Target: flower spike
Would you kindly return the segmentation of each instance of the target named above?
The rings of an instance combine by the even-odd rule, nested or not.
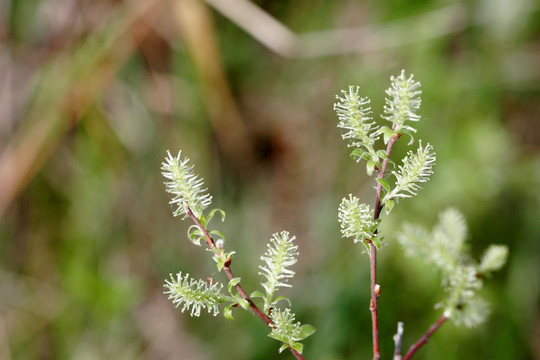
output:
[[[203,189],[203,180],[193,173],[193,165],[189,165],[189,158],[181,159],[181,150],[175,158],[167,150],[167,156],[161,167],[163,176],[170,181],[165,182],[166,190],[173,196],[170,203],[177,208],[173,211],[173,216],[186,215],[184,203],[188,206],[197,218],[200,218],[205,208],[211,204],[212,197],[206,193],[207,189]]]
[[[217,305],[225,300],[224,296],[220,292],[223,286],[221,283],[211,283],[200,280],[196,280],[189,277],[189,274],[182,275],[180,271],[176,276],[170,275],[170,280],[166,280],[164,287],[168,289],[164,292],[177,308],[182,304],[182,312],[191,308],[190,315],[199,317],[202,308],[207,308],[208,312],[216,316],[219,312]]]

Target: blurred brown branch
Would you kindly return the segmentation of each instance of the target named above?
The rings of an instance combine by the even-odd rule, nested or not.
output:
[[[175,0],[174,13],[178,29],[198,74],[208,113],[220,149],[229,161],[238,161],[234,164],[237,169],[251,163],[253,155],[253,146],[251,138],[243,121],[228,84],[216,38],[216,32],[211,15],[206,5],[199,0]]]
[[[465,20],[466,7],[462,4],[455,4],[423,14],[382,24],[369,25],[358,27],[311,32],[302,34],[295,33],[248,0],[205,0],[208,4],[248,33],[258,41],[272,51],[281,56],[289,58],[306,58],[353,53],[366,53],[404,45],[408,43],[420,42],[450,34],[465,28],[469,25]]]
[[[135,50],[148,31],[149,27],[140,26],[142,22],[152,22],[164,3],[160,1],[129,2],[126,6],[119,7],[100,30],[75,49],[68,49],[56,56],[52,57],[39,75],[39,83],[34,97],[28,110],[17,131],[0,155],[0,214],[2,214],[53,153],[69,129],[76,124]]]

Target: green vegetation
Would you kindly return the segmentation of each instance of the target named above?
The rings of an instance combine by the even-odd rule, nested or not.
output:
[[[382,246],[379,230],[381,210],[386,207],[386,215],[392,211],[398,198],[410,198],[417,195],[421,183],[429,181],[436,158],[431,145],[422,146],[420,141],[416,153],[409,151],[395,171],[391,171],[395,181],[392,188],[387,175],[392,167],[391,153],[395,144],[403,134],[408,134],[411,139],[408,145],[413,145],[416,129],[404,123],[408,121],[419,122],[420,116],[415,113],[420,107],[420,85],[402,71],[398,77],[391,76],[391,86],[386,92],[385,119],[391,120],[391,127],[378,127],[370,116],[369,99],[358,96],[358,89],[349,88],[334,106],[339,118],[338,127],[345,129],[342,139],[351,139],[349,146],[354,148],[350,157],[367,162],[367,175],[376,174],[377,183],[374,210],[355,197],[343,198],[338,213],[342,235],[363,243],[369,256],[371,298],[369,304],[372,320],[373,360],[381,359],[378,302],[382,286],[377,283],[377,252]],[[227,254],[224,250],[225,236],[218,230],[209,231],[207,225],[217,211],[225,218],[224,210],[212,209],[206,218],[203,211],[211,204],[211,196],[201,189],[204,181],[194,174],[187,158],[181,158],[181,151],[176,158],[169,153],[162,165],[163,176],[168,180],[165,185],[172,198],[173,214],[191,218],[194,224],[188,228],[188,237],[198,246],[205,240],[219,271],[224,271],[229,280],[229,298],[221,294],[222,285],[209,278],[207,284],[202,280],[190,279],[180,273],[165,282],[168,296],[177,307],[183,304],[182,311],[191,308],[191,316],[200,316],[201,308],[206,308],[215,315],[219,314],[218,303],[227,302],[224,316],[232,320],[232,307],[241,307],[252,312],[270,328],[269,336],[283,343],[278,352],[288,348],[297,359],[304,360],[302,340],[315,333],[315,327],[295,322],[295,316],[289,308],[281,309],[276,304],[284,299],[291,306],[291,301],[283,296],[273,297],[279,287],[292,287],[288,282],[296,273],[288,268],[297,262],[298,249],[287,231],[274,234],[268,245],[268,251],[261,258],[265,264],[259,267],[267,281],[261,284],[267,294],[257,291],[248,296],[241,283],[241,278],[233,276],[231,267],[234,251]],[[474,266],[464,253],[464,245],[467,233],[465,222],[460,212],[449,210],[441,215],[440,223],[431,235],[421,228],[410,226],[400,234],[400,241],[407,254],[429,260],[443,275],[442,284],[448,294],[446,301],[440,306],[445,308],[443,314],[407,352],[403,359],[411,359],[447,319],[470,326],[478,325],[485,320],[489,306],[475,294],[482,286],[481,278],[503,267],[509,251],[505,245],[491,245],[485,253],[480,264]],[[402,359],[403,323],[399,321],[395,341],[394,359]],[[375,151],[374,146],[379,133],[384,133],[385,151]],[[263,298],[262,311],[256,302],[254,298]]]
[[[538,43],[540,7],[534,2],[347,2],[343,1],[253,2],[301,37],[274,50],[207,1],[135,2],[47,1],[9,0],[0,3],[0,323],[0,359],[291,359],[290,351],[277,352],[278,342],[267,336],[270,329],[245,310],[230,308],[235,321],[215,318],[203,307],[199,318],[184,315],[163,295],[163,279],[193,289],[208,276],[223,282],[222,297],[238,296],[212,264],[211,256],[224,260],[234,248],[234,266],[244,288],[262,292],[261,305],[282,295],[290,298],[294,321],[312,324],[318,332],[302,341],[305,359],[333,360],[372,357],[367,258],[364,247],[342,238],[336,213],[342,197],[372,206],[374,183],[352,159],[339,136],[331,103],[339,90],[356,83],[376,113],[384,113],[386,79],[404,69],[422,83],[421,122],[414,122],[413,136],[435,146],[438,165],[415,199],[402,199],[379,224],[382,246],[379,255],[378,282],[381,286],[379,328],[382,334],[395,334],[397,321],[404,322],[403,345],[413,344],[455,299],[440,290],[446,271],[433,271],[434,260],[409,258],[399,243],[400,230],[415,229],[433,240],[441,226],[438,215],[450,207],[460,210],[469,225],[458,266],[492,269],[500,254],[490,243],[509,247],[508,264],[490,277],[472,296],[490,303],[491,316],[472,330],[447,321],[414,358],[421,359],[529,359],[538,357],[538,321],[540,245],[540,159]],[[167,149],[180,149],[195,164],[215,207],[227,210],[227,220],[221,223],[219,210],[206,225],[227,235],[224,253],[205,253],[185,239],[191,222],[173,217],[158,169]],[[271,284],[258,266],[271,268],[260,256],[268,251],[268,238],[288,228],[299,251],[294,281],[270,295],[260,282]],[[356,27],[362,30],[338,42],[316,31]],[[403,159],[409,150],[407,135],[393,148],[392,159]],[[395,348],[391,336],[381,336],[381,354],[387,359]],[[284,301],[278,303],[282,319],[292,319]],[[374,150],[384,142],[385,132],[380,132]],[[366,153],[380,163],[378,151]],[[191,241],[201,238],[192,227]],[[181,280],[168,274],[182,271]]]

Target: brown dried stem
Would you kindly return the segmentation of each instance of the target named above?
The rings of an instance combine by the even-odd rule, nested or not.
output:
[[[214,252],[223,251],[217,247],[213,239],[210,235],[207,230],[193,213],[189,206],[184,201],[183,206],[186,213],[193,221],[197,226],[204,236],[210,249]],[[237,284],[235,287],[238,292],[242,298],[248,302],[252,311],[268,326],[272,326],[272,321],[251,299],[246,293],[240,284]],[[225,263],[223,269],[230,281],[235,278],[230,268],[232,260],[230,257]],[[304,357],[294,349],[291,347],[288,348],[297,360],[304,360]]]

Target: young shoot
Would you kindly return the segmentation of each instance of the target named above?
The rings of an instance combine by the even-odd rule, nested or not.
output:
[[[309,324],[303,325],[299,322],[295,322],[295,314],[290,311],[287,307],[283,310],[279,308],[275,308],[270,315],[273,323],[271,326],[272,330],[268,336],[282,342],[283,344],[279,350],[280,352],[289,347],[294,349],[301,354],[303,350],[303,344],[300,342],[315,332],[315,328]]]
[[[175,306],[181,307],[182,312],[189,309],[191,316],[199,316],[202,310],[206,309],[215,316],[219,313],[218,304],[226,303],[223,313],[226,318],[233,319],[232,308],[240,308],[250,310],[272,329],[269,336],[282,342],[281,351],[288,348],[297,360],[302,360],[303,344],[299,342],[312,334],[316,330],[310,325],[302,325],[298,322],[294,322],[295,317],[290,309],[275,309],[275,305],[281,300],[291,303],[286,297],[274,295],[280,287],[292,287],[288,282],[295,274],[289,267],[296,263],[297,247],[293,242],[296,238],[285,231],[273,235],[268,245],[268,250],[260,259],[265,263],[259,267],[265,280],[261,284],[266,294],[256,291],[249,297],[241,285],[241,278],[234,276],[230,267],[235,251],[227,252],[223,249],[225,237],[219,230],[208,230],[208,225],[216,214],[220,214],[223,221],[225,214],[221,209],[212,209],[206,216],[202,213],[211,203],[211,197],[202,187],[204,182],[193,171],[188,158],[181,158],[181,151],[175,158],[168,152],[161,168],[163,175],[168,181],[165,182],[166,189],[172,196],[170,203],[174,205],[173,216],[183,215],[192,219],[194,223],[188,229],[188,238],[196,245],[201,245],[201,240],[205,240],[219,271],[224,271],[229,280],[227,288],[229,295],[222,295],[223,284],[212,281],[207,282],[190,278],[188,274],[182,275],[181,271],[175,276],[165,281],[165,293]],[[263,311],[258,307],[251,297],[263,299]]]

